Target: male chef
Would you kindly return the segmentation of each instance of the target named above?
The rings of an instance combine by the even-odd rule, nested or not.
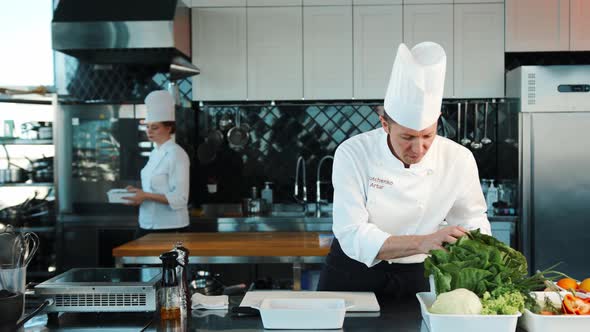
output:
[[[486,215],[486,205],[481,188],[475,159],[468,149],[446,138],[437,136],[437,123],[440,113],[445,80],[446,54],[441,46],[432,42],[423,42],[409,50],[405,44],[400,45],[394,62],[383,108],[378,108],[382,127],[353,137],[342,143],[336,150],[332,178],[334,189],[333,218],[333,230],[335,237],[321,274],[318,289],[334,291],[370,291],[395,298],[413,296],[416,292],[429,290],[428,282],[424,275],[423,262],[430,249],[441,249],[444,243],[453,243],[467,231],[479,228],[482,233],[491,234],[490,225]]]

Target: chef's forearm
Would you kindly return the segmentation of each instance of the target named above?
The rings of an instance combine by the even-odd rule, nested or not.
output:
[[[149,200],[164,204],[169,204],[168,200],[165,195],[161,194],[150,193],[148,192],[144,192],[145,198],[147,200]]]
[[[408,236],[391,236],[386,239],[378,253],[376,258],[380,260],[386,260],[405,257],[423,253],[421,249],[422,240],[423,236],[417,235],[410,235]]]

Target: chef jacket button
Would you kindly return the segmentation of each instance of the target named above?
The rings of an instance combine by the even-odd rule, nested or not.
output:
[[[429,169],[428,171],[427,169],[427,175],[432,175],[434,173],[433,170]]]

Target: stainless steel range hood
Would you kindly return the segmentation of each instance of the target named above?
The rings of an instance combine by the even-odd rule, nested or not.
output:
[[[52,23],[52,35],[53,49],[75,57],[84,62],[98,64],[138,64],[155,66],[166,72],[170,71],[177,79],[198,74],[200,70],[190,63],[191,54],[190,11],[180,0],[91,0],[77,1],[61,0],[57,6]]]

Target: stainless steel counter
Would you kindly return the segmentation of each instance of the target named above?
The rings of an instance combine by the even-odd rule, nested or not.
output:
[[[323,217],[301,216],[260,216],[258,217],[190,217],[190,231],[225,232],[238,232],[257,231],[261,232],[270,231],[331,231],[332,227],[332,216]],[[111,228],[116,227],[133,228],[137,227],[137,216],[130,215],[126,216],[81,216],[69,215],[60,217],[60,225],[64,227],[73,226],[82,226],[98,228]],[[516,217],[508,216],[493,216],[489,218],[491,223],[500,222],[509,222],[516,223]]]

